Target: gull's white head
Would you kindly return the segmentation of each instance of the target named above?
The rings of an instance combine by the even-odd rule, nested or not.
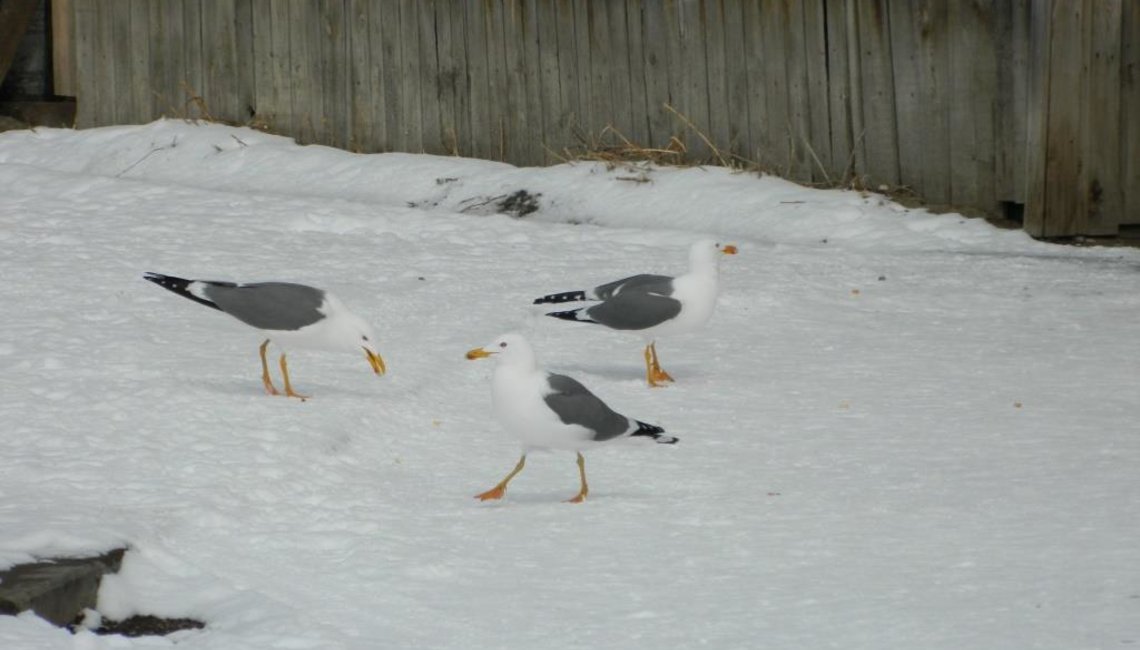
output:
[[[705,239],[695,242],[690,249],[690,270],[709,269],[715,269],[722,255],[734,255],[738,253],[735,245],[721,243],[711,239]]]
[[[483,347],[473,349],[467,352],[466,356],[470,361],[493,356],[497,357],[499,364],[521,367],[532,368],[536,366],[536,358],[530,344],[522,335],[512,332],[501,336],[491,343]]]
[[[338,300],[326,294],[326,305],[330,328],[334,330],[332,338],[336,341],[336,346],[353,352],[363,351],[375,374],[382,375],[387,371],[384,362],[376,348],[377,341],[371,326],[359,316],[349,310]]]

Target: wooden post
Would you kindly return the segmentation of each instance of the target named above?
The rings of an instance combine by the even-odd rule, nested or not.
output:
[[[1028,55],[1027,94],[1026,193],[1023,227],[1026,232],[1035,237],[1044,236],[1046,231],[1045,173],[1047,156],[1046,137],[1048,126],[1048,103],[1050,91],[1050,54],[1051,20],[1053,0],[1041,0],[1030,5],[1028,37]]]
[[[76,68],[73,22],[73,10],[72,0],[51,0],[52,57],[53,75],[53,91],[55,95],[72,97],[76,96],[75,78]]]
[[[1120,150],[1122,145],[1121,98],[1121,42],[1122,2],[1136,0],[1094,0],[1086,16],[1085,78],[1088,85],[1087,102],[1083,111],[1082,142],[1085,152],[1079,187],[1082,213],[1087,221],[1085,230],[1078,234],[1099,235],[1116,235],[1123,211],[1123,199]],[[1134,115],[1131,120],[1140,119]]]

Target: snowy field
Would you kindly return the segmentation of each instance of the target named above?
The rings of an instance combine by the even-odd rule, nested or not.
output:
[[[935,216],[854,192],[808,190],[779,180],[717,169],[608,169],[595,163],[526,170],[491,162],[412,155],[355,155],[241,129],[162,122],[135,127],[0,134],[0,566],[129,545],[122,573],[105,579],[98,609],[112,619],[139,613],[203,619],[208,628],[163,638],[73,636],[30,615],[0,618],[0,649],[13,650],[176,647],[211,650],[433,648],[476,649],[1091,649],[1140,647],[1140,250],[1061,247],[955,215]],[[535,454],[502,501],[482,504],[471,496],[494,485],[517,460],[518,446],[490,416],[490,362],[468,363],[463,354],[512,329],[528,335],[545,367],[577,377],[621,412],[665,427],[679,445],[616,445],[586,454],[592,494],[584,505],[563,503],[578,487],[573,453]],[[361,355],[299,351],[289,356],[293,381],[309,402],[264,395],[255,330],[143,281],[146,270],[209,280],[294,280],[327,288],[374,325],[389,373],[377,378]],[[678,381],[662,390],[646,388],[639,338],[545,317],[531,299],[640,272],[683,273],[689,244],[704,234],[738,245],[740,254],[722,261],[718,310],[703,332],[658,341],[661,363]],[[539,211],[521,219],[493,213],[491,199],[522,189],[538,195]]]

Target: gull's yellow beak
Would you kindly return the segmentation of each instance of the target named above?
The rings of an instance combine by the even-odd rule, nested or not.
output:
[[[382,375],[387,371],[383,360],[378,353],[376,353],[364,347],[364,350],[368,360],[376,375]]]
[[[725,245],[721,248],[721,252],[728,255],[734,255],[738,253],[738,250],[736,246],[731,244],[727,244],[729,245]]]
[[[494,354],[480,347],[471,350],[466,353],[466,358],[469,360],[475,360],[488,357]]]

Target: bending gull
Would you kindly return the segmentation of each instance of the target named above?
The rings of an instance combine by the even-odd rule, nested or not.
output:
[[[148,272],[144,278],[178,295],[226,313],[251,326],[264,332],[267,337],[259,348],[263,372],[262,379],[267,392],[272,395],[280,394],[271,380],[266,359],[266,349],[271,340],[283,349],[279,360],[286,396],[305,400],[307,396],[296,393],[291,385],[286,362],[286,349],[297,348],[358,351],[363,350],[374,372],[381,376],[386,370],[383,360],[374,347],[375,338],[369,325],[345,307],[335,296],[320,289],[300,284],[273,282],[242,284],[219,281],[192,280]]]
[[[647,383],[654,388],[675,380],[659,366],[655,343],[657,336],[691,332],[703,326],[713,314],[718,290],[718,267],[721,254],[733,255],[738,251],[734,245],[721,245],[709,239],[693,243],[690,249],[688,274],[675,277],[660,275],[640,274],[601,285],[591,290],[579,290],[552,294],[536,299],[533,304],[558,303],[576,301],[602,301],[595,305],[566,311],[552,312],[546,315],[565,320],[598,324],[617,330],[640,332],[648,342],[644,351]]]
[[[495,415],[502,425],[522,440],[523,452],[515,468],[493,488],[475,497],[483,501],[503,498],[508,483],[524,468],[527,452],[536,449],[559,449],[576,451],[580,477],[580,491],[570,502],[577,503],[584,501],[588,493],[584,459],[581,450],[603,443],[625,438],[640,438],[663,444],[675,444],[679,439],[663,435],[664,430],[660,427],[629,418],[614,411],[579,382],[568,376],[547,372],[539,368],[532,348],[527,340],[519,334],[510,333],[503,336],[487,346],[471,350],[466,355],[469,361],[496,355],[499,359],[493,377],[492,398]]]

